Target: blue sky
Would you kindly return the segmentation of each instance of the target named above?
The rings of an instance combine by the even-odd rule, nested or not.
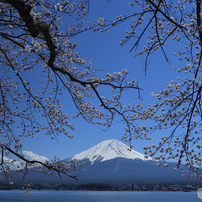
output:
[[[104,69],[99,74],[104,77],[107,72],[111,73],[121,71],[125,68],[128,70],[129,74],[128,79],[137,78],[139,87],[143,89],[141,92],[141,96],[144,106],[155,103],[156,99],[150,96],[151,92],[157,93],[161,90],[165,89],[167,83],[168,83],[173,79],[174,81],[179,74],[172,68],[179,64],[176,58],[172,54],[178,50],[173,41],[166,48],[171,64],[167,63],[161,51],[158,51],[151,56],[150,64],[147,71],[147,75],[145,77],[143,57],[132,58],[133,52],[129,53],[129,51],[135,42],[134,38],[122,47],[118,44],[125,35],[125,31],[129,28],[131,22],[130,18],[128,21],[112,29],[107,33],[103,33],[88,31],[73,38],[70,40],[77,42],[77,47],[76,49],[84,58],[93,59],[93,68],[98,69]],[[124,132],[124,125],[120,124],[118,118],[114,120],[113,125],[106,132],[99,128],[98,126],[90,125],[82,119],[78,118],[71,121],[75,125],[75,129],[72,133],[75,138],[70,139],[63,135],[59,136],[57,141],[41,133],[40,134],[36,134],[34,138],[29,137],[22,140],[24,146],[23,150],[30,151],[39,155],[43,155],[49,159],[53,159],[55,155],[61,159],[67,158],[85,150],[107,139],[116,139],[121,141],[121,138]],[[89,15],[83,19],[85,20],[94,20],[95,17],[104,17],[113,21],[116,15],[122,15],[132,13],[134,8],[128,6],[129,1],[115,0],[109,3],[106,1],[95,0],[91,2]],[[134,150],[143,153],[143,147],[157,142],[158,138],[163,134],[157,132],[154,136],[152,141],[149,142],[145,140],[134,140],[132,142]],[[128,104],[136,104],[142,101],[135,99],[138,97],[137,91],[134,90],[127,93],[123,100]],[[75,107],[69,98],[64,97],[67,101],[63,101],[63,109],[70,116],[75,114]],[[147,39],[145,36],[142,43]],[[68,96],[64,94],[63,96]]]

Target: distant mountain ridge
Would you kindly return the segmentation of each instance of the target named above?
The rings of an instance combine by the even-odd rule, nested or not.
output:
[[[144,155],[134,150],[128,151],[129,147],[117,140],[113,139],[104,141],[97,145],[91,148],[73,156],[69,158],[62,160],[65,163],[69,164],[72,158],[80,162],[84,161],[85,163],[82,167],[75,171],[70,172],[71,175],[75,175],[78,177],[79,181],[74,180],[62,174],[62,182],[53,176],[51,176],[33,172],[31,172],[25,177],[29,182],[41,184],[46,183],[58,183],[75,184],[98,183],[121,184],[165,184],[169,183],[174,184],[174,183],[178,184],[183,183],[183,184],[190,183],[201,183],[197,178],[191,178],[185,177],[180,176],[187,173],[186,168],[182,166],[182,170],[173,171],[173,169],[177,165],[173,163],[164,162],[170,165],[166,168],[156,165],[157,161],[152,160],[152,158],[145,159]],[[13,181],[23,180],[18,177],[13,179]]]

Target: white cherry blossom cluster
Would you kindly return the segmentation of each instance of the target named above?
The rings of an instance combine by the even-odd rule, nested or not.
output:
[[[128,72],[125,68],[122,72],[107,73],[105,78],[100,78],[96,70],[92,68],[93,61],[82,57],[76,50],[76,43],[71,40],[74,35],[96,27],[108,30],[105,24],[105,18],[99,18],[95,20],[98,22],[89,28],[83,28],[85,22],[81,19],[88,12],[89,6],[88,1],[80,1],[73,3],[67,0],[59,2],[37,1],[27,1],[17,0],[14,2],[0,2],[0,8],[5,10],[0,21],[5,25],[1,24],[3,32],[0,38],[1,47],[0,54],[1,59],[0,78],[0,122],[1,126],[0,131],[0,149],[4,154],[5,157],[1,159],[1,171],[8,176],[10,171],[25,168],[26,172],[33,164],[36,172],[53,173],[49,171],[57,172],[58,174],[63,173],[75,179],[77,178],[68,174],[69,170],[73,170],[84,164],[72,162],[68,164],[60,163],[57,158],[52,161],[43,162],[29,161],[21,154],[23,147],[20,140],[24,137],[34,137],[37,133],[49,135],[51,139],[56,139],[58,135],[62,134],[70,138],[74,136],[73,132],[75,128],[72,122],[72,118],[83,117],[87,122],[99,125],[105,128],[110,127],[115,115],[119,115],[125,124],[127,133],[131,133],[132,129],[129,126],[129,122],[134,119],[127,115],[129,111],[121,105],[121,96],[124,90],[131,89],[140,90],[135,79],[129,82],[124,81]],[[60,103],[64,100],[63,95],[67,91],[72,99],[67,104],[74,104],[77,110],[71,118]],[[60,28],[68,15],[77,21],[74,26],[66,24],[66,30]],[[119,16],[116,21],[122,22],[125,17]],[[104,94],[100,89],[101,87],[106,89]],[[12,20],[6,17],[12,14]],[[113,92],[110,98],[108,92]],[[6,158],[13,160],[6,161]],[[89,21],[89,26],[93,24]],[[133,109],[129,105],[128,109]],[[15,163],[15,167],[10,165]],[[21,177],[25,174],[20,173]]]
[[[201,137],[201,96],[202,83],[201,78],[201,48],[202,44],[201,19],[201,3],[183,0],[177,2],[165,1],[161,2],[150,0],[146,1],[135,1],[128,4],[136,10],[133,15],[125,17],[125,20],[132,18],[131,30],[127,30],[125,38],[121,40],[120,45],[124,45],[127,41],[133,41],[134,46],[130,49],[134,52],[133,57],[139,56],[142,57],[145,55],[145,72],[149,64],[149,59],[154,51],[162,51],[166,61],[170,62],[169,59],[170,52],[166,47],[166,43],[169,48],[169,40],[175,41],[176,52],[173,54],[179,59],[179,63],[174,66],[180,76],[166,85],[166,88],[158,93],[151,93],[151,96],[157,98],[157,103],[148,105],[148,109],[131,107],[135,115],[129,117],[138,125],[130,127],[134,132],[134,139],[151,139],[151,134],[157,133],[162,134],[159,144],[144,147],[146,156],[150,156],[157,160],[163,160],[172,159],[176,161],[178,165],[178,169],[181,169],[182,162],[187,165],[190,171],[187,175],[190,177],[195,176],[202,179],[201,160],[201,153],[200,149],[202,144]],[[152,126],[141,121],[149,119],[154,121]],[[164,164],[156,163],[168,168],[168,164]],[[130,140],[131,137],[123,137],[124,140]],[[113,22],[114,26],[118,24],[116,21]],[[166,132],[161,131],[166,128]],[[163,135],[165,132],[168,135]]]

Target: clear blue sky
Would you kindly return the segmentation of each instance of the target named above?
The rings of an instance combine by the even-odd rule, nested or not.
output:
[[[135,39],[131,39],[126,45],[120,47],[119,43],[125,35],[125,31],[129,28],[131,21],[130,20],[112,29],[107,33],[95,33],[91,31],[86,32],[71,39],[77,43],[77,51],[85,58],[93,59],[93,68],[98,69],[105,69],[99,74],[104,76],[107,72],[111,73],[121,71],[125,68],[129,71],[129,75],[128,79],[137,78],[138,80],[139,87],[143,88],[141,95],[144,106],[155,103],[156,99],[150,96],[151,92],[158,93],[160,90],[164,90],[166,86],[165,84],[170,82],[173,78],[174,81],[178,75],[178,73],[172,69],[178,64],[177,58],[173,58],[173,54],[177,49],[172,42],[166,48],[171,64],[167,64],[161,51],[156,52],[150,59],[151,59],[149,67],[147,71],[147,76],[144,75],[144,65],[142,57],[132,57],[133,53],[129,53],[130,48],[134,45]],[[46,156],[49,160],[56,156],[62,159],[70,157],[91,147],[107,139],[116,139],[121,141],[121,138],[124,132],[124,125],[117,122],[119,119],[114,120],[112,127],[105,132],[97,127],[99,126],[90,125],[80,118],[71,120],[75,127],[75,129],[72,133],[74,138],[70,139],[62,135],[58,137],[58,141],[53,140],[49,137],[41,133],[40,134],[36,134],[34,138],[24,138],[22,141],[24,145],[23,150],[30,151],[39,155]],[[95,17],[104,17],[113,21],[115,16],[118,15],[131,14],[134,8],[128,6],[131,1],[115,0],[109,3],[105,0],[96,0],[91,1],[90,12],[88,16],[83,20],[94,20]],[[157,134],[154,134],[153,140],[149,142],[144,140],[134,140],[132,142],[134,150],[143,153],[143,146],[149,145],[156,142],[160,134],[158,131]],[[124,98],[124,102],[132,104],[136,104],[141,101],[137,99],[137,91],[133,90]],[[68,114],[73,115],[75,114],[75,108],[69,97],[66,102],[63,103],[63,108]],[[147,40],[146,36],[143,40]]]

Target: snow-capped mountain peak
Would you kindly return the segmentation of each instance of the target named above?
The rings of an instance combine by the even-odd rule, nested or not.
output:
[[[143,154],[140,153],[132,149],[133,150],[129,151],[129,147],[117,140],[113,139],[111,140],[106,140],[93,147],[78,154],[72,157],[72,159],[79,160],[84,160],[88,159],[91,163],[92,164],[97,160],[101,161],[105,161],[110,160],[116,158],[120,158],[133,159],[140,159],[144,161],[149,160],[153,160],[150,158],[146,159]]]

